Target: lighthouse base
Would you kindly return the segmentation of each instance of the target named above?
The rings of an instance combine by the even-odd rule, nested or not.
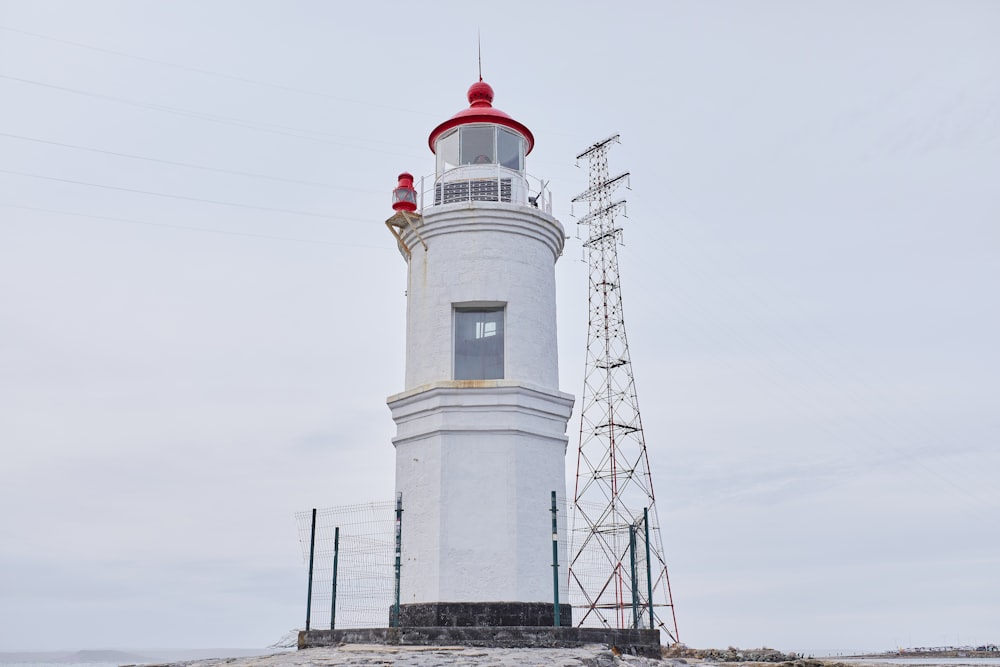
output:
[[[297,649],[334,646],[345,644],[379,644],[397,646],[464,646],[488,648],[576,648],[594,644],[603,644],[616,647],[621,653],[656,658],[662,657],[659,630],[568,627],[509,627],[441,627],[377,628],[299,631]]]
[[[432,603],[414,603],[400,605],[400,626],[405,628],[410,627],[506,627],[555,626],[554,605],[550,603],[508,602],[434,602]],[[572,607],[568,604],[560,604],[560,625],[566,627],[572,626]],[[390,608],[390,625],[393,612]]]

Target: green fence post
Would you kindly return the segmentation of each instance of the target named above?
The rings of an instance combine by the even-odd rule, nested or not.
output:
[[[402,503],[402,496],[401,492],[397,494],[396,503],[395,536],[395,579],[394,604],[391,622],[393,627],[400,627],[400,592],[401,558],[401,531]]]
[[[312,512],[310,543],[310,549],[308,577],[307,600],[305,631],[309,633],[310,627],[313,577],[313,572],[315,548],[315,543],[316,521],[317,510],[313,507]]]
[[[553,579],[554,613],[554,626],[559,627],[561,624],[559,590],[558,559],[558,539],[557,516],[557,503],[556,492],[552,490],[551,495],[552,535],[552,557]]]
[[[629,531],[630,576],[631,584],[633,628],[638,628],[639,624],[638,611],[638,587],[636,565],[636,526],[630,523]]]
[[[655,622],[653,606],[653,589],[651,571],[649,522],[648,515],[648,508],[644,508],[644,519],[645,541],[646,556],[647,576],[648,598],[650,629],[655,629]]]
[[[331,609],[330,629],[334,631],[335,627],[337,588],[338,557],[339,555],[339,527],[335,527],[332,584]]]

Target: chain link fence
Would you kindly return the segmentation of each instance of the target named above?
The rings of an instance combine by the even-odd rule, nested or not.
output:
[[[311,628],[384,628],[391,624],[390,612],[395,602],[395,555],[396,502],[386,501],[316,509],[315,530],[312,524],[313,510],[298,512],[295,516],[304,565],[312,562],[311,594],[306,604]],[[558,574],[559,602],[573,605],[573,625],[592,627],[649,627],[650,597],[657,598],[663,595],[665,566],[661,563],[658,526],[641,516],[633,525],[614,525],[596,529],[578,520],[573,526],[574,513],[583,511],[593,517],[605,509],[598,505],[575,506],[564,497],[557,497],[558,532],[568,544],[563,545]],[[402,545],[405,552],[407,528],[404,515],[402,526]],[[539,512],[551,517],[551,506],[537,508]],[[538,565],[550,569],[551,560]]]
[[[663,552],[661,531],[651,512],[641,509],[637,512],[613,508],[610,504],[584,503],[570,504],[572,516],[569,562],[569,602],[573,605],[574,625],[583,627],[634,628],[661,628],[674,640],[671,630],[676,624],[673,618],[673,607]]]
[[[312,551],[313,566],[310,599],[307,604],[311,628],[372,628],[388,626],[390,609],[394,601],[395,519],[395,502],[388,501],[320,509],[316,510],[315,541],[311,540],[312,526],[312,511],[299,512],[295,515],[304,564],[310,562],[310,543],[314,544]],[[334,570],[335,536],[337,561],[336,594],[334,599]]]

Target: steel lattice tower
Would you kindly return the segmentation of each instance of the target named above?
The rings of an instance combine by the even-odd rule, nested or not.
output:
[[[584,246],[589,269],[589,321],[584,386],[581,404],[581,421],[570,550],[569,579],[570,596],[579,624],[617,628],[660,628],[675,643],[679,638],[656,509],[653,488],[624,323],[617,249],[622,233],[615,216],[624,211],[625,200],[611,201],[617,187],[628,184],[628,172],[609,179],[608,151],[620,139],[617,135],[594,144],[576,158],[589,161],[589,188],[571,201],[588,203],[588,212],[577,223],[587,230]]]

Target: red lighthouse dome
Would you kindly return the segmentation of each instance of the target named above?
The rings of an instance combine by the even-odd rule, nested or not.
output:
[[[481,123],[489,123],[505,127],[521,135],[526,143],[524,154],[529,154],[533,148],[534,140],[533,135],[527,127],[500,110],[492,106],[494,95],[493,88],[481,79],[471,85],[467,93],[467,98],[471,107],[460,111],[451,118],[438,125],[431,133],[429,137],[429,145],[432,152],[437,153],[436,142],[447,131],[462,125]]]
[[[493,106],[494,92],[489,83],[479,80],[471,85],[467,93],[469,107],[460,111],[449,119],[439,124],[430,134],[428,141],[431,150],[437,157],[437,173],[439,177],[456,167],[476,165],[493,165],[522,173],[524,169],[524,158],[533,148],[534,138],[530,130],[523,124]]]
[[[508,204],[538,206],[543,199],[544,183],[539,181],[532,194],[524,160],[535,144],[533,134],[525,125],[493,106],[494,89],[480,78],[467,91],[469,106],[435,127],[429,136],[428,143],[436,158],[433,205],[455,203],[465,201],[490,201]]]

